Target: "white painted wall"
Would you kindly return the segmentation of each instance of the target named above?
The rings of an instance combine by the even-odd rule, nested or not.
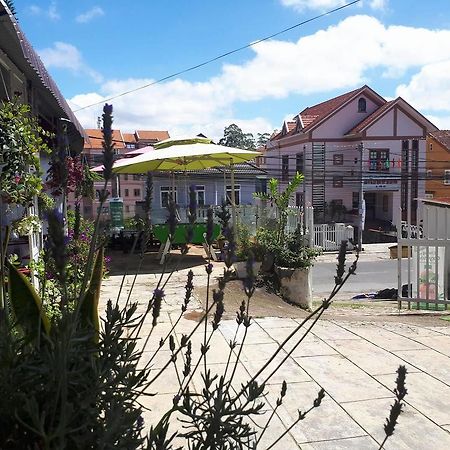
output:
[[[340,110],[320,126],[314,130],[312,135],[314,139],[340,138],[369,115],[377,109],[377,105],[367,97],[363,95],[357,98]],[[362,113],[358,112],[358,101],[361,97],[366,99],[366,113]]]
[[[394,112],[395,111],[391,110],[383,116],[370,127],[366,131],[367,136],[390,136],[394,135]]]
[[[413,121],[407,116],[398,108],[397,117],[397,136],[423,136],[423,131],[421,127]]]

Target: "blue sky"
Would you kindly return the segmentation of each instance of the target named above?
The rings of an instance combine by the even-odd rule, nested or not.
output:
[[[450,0],[362,0],[360,3],[279,36],[275,39],[258,45],[171,80],[113,100],[116,127],[126,131],[137,129],[167,129],[173,135],[203,132],[213,137],[221,137],[225,125],[235,122],[246,131],[257,133],[280,128],[282,121],[306,107],[366,84],[389,99],[400,95],[442,128],[450,128]],[[62,1],[42,0],[14,0],[20,24],[84,126],[96,127],[96,116],[101,115],[101,104],[76,112],[77,109],[145,84],[266,36],[345,3],[345,0],[131,0],[127,2],[95,0]]]

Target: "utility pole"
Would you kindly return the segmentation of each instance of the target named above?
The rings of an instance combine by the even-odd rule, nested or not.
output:
[[[363,167],[363,143],[361,142],[358,146],[359,153],[360,179],[359,203],[359,216],[358,239],[358,250],[361,251],[362,249],[362,243],[363,229],[365,220],[364,195],[364,190]]]

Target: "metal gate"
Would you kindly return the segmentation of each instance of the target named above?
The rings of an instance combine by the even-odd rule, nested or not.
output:
[[[405,222],[401,222],[398,227],[398,295],[399,309],[404,301],[408,303],[408,310],[412,307],[419,309],[447,309],[449,304],[450,250],[450,205],[430,204],[426,202],[422,204],[417,217],[417,225]],[[402,277],[402,270],[406,265],[406,277]]]

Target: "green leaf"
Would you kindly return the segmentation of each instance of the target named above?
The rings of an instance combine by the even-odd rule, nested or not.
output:
[[[50,330],[50,322],[42,307],[42,303],[41,299],[28,279],[23,274],[19,272],[17,268],[8,261],[7,263],[9,271],[8,283],[10,303],[18,325],[23,329],[27,337],[31,340],[37,339],[40,322],[40,328],[48,335]]]
[[[86,291],[82,301],[80,312],[81,323],[90,327],[93,327],[95,331],[94,342],[98,344],[99,336],[99,330],[100,326],[99,321],[98,307],[99,301],[101,284],[103,277],[104,247],[101,247],[97,253],[89,286]]]

